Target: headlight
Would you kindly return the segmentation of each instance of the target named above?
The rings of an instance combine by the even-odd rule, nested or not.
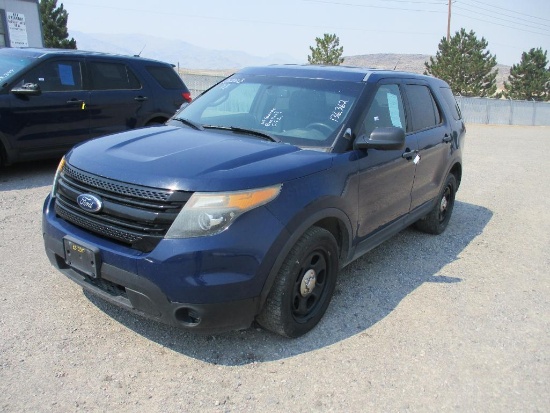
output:
[[[57,190],[59,176],[64,167],[65,163],[66,163],[65,158],[66,157],[63,157],[58,165],[56,172],[54,176],[51,193],[51,197],[54,198]]]
[[[228,228],[239,216],[248,211],[263,205],[276,198],[280,191],[281,185],[271,187],[241,191],[229,192],[207,193],[196,192],[191,197],[179,214],[166,234],[165,238],[184,238],[204,236],[217,234]]]

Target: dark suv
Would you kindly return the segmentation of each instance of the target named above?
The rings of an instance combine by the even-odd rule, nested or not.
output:
[[[438,79],[414,74],[340,67],[298,66],[272,66],[245,69],[226,79],[178,112],[164,127],[132,131],[87,142],[71,150],[61,162],[43,211],[43,233],[46,251],[51,263],[79,285],[115,304],[166,323],[200,332],[247,328],[255,321],[265,328],[285,336],[297,337],[313,328],[327,310],[340,269],[412,223],[425,232],[440,234],[448,225],[462,174],[462,150],[466,128],[448,84]]]
[[[181,104],[192,100],[189,91],[170,64],[142,58],[72,50],[17,48],[1,48],[0,53],[0,165],[19,161],[60,156],[77,143],[95,137],[154,124],[162,124],[175,113]]]

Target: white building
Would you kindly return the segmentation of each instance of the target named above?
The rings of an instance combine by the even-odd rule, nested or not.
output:
[[[43,47],[43,37],[39,7],[39,0],[0,0],[0,47]]]

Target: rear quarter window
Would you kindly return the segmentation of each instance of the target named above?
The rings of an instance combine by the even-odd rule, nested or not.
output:
[[[462,118],[460,109],[452,92],[450,88],[441,87],[440,90],[443,98],[452,115],[455,120],[459,120]]]
[[[182,80],[177,74],[171,67],[157,66],[147,66],[146,69],[151,75],[163,88],[168,89],[184,89],[184,85]]]

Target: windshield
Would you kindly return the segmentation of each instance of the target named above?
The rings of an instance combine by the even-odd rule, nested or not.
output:
[[[283,142],[303,147],[331,147],[363,88],[363,83],[314,79],[237,74],[223,81],[177,113],[174,117],[193,122],[206,128],[238,128],[261,132]]]
[[[32,62],[36,60],[35,55],[31,54],[17,53],[10,53],[10,49],[2,49],[0,52],[0,86],[4,86],[8,82],[14,78],[20,71],[26,67]]]

